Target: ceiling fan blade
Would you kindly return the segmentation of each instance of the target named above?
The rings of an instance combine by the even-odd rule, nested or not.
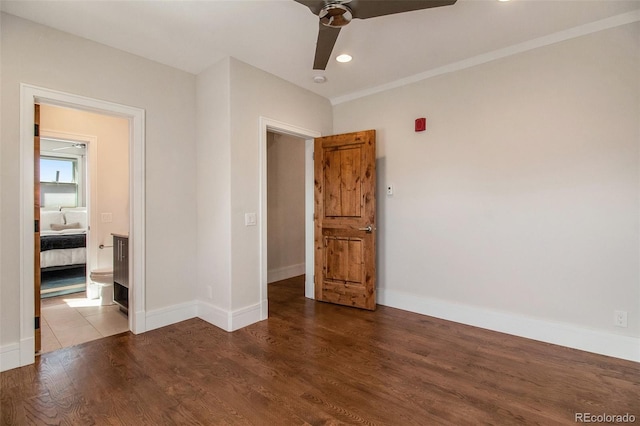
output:
[[[340,32],[340,28],[336,28],[328,27],[320,23],[317,41],[316,50],[313,68],[315,70],[325,70],[331,55],[334,46]]]
[[[453,5],[457,0],[353,0],[347,5],[351,8],[354,18],[365,19],[375,17],[388,15],[405,12],[431,8]]]

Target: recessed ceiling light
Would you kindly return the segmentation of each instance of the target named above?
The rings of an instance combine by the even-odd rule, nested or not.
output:
[[[339,62],[344,63],[350,62],[352,60],[352,56],[351,56],[347,54],[342,54],[338,56],[337,56],[336,60]]]
[[[325,76],[321,75],[317,75],[313,77],[313,81],[316,83],[325,83],[327,80]]]

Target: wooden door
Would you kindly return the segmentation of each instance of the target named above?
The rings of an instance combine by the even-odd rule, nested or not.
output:
[[[41,314],[41,297],[40,293],[41,281],[40,252],[40,181],[40,139],[39,135],[40,113],[40,105],[36,104],[34,112],[34,232],[34,288],[35,324],[35,352],[38,353],[41,349],[41,330],[40,326]]]
[[[374,310],[376,305],[376,181],[375,130],[323,137],[315,139],[314,155],[315,177],[315,275],[314,279],[316,300]]]

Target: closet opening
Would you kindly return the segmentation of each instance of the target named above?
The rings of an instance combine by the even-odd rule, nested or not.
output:
[[[304,295],[305,253],[305,139],[291,135],[268,131],[266,144],[267,162],[267,284],[288,280],[290,285],[298,287],[300,292]]]

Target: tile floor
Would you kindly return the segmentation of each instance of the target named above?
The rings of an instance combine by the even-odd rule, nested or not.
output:
[[[79,293],[50,298],[42,299],[41,310],[41,329],[42,335],[41,354],[59,349],[127,331],[128,327],[128,317],[120,311],[118,305],[100,306],[99,299],[93,300],[86,299],[84,293]]]

